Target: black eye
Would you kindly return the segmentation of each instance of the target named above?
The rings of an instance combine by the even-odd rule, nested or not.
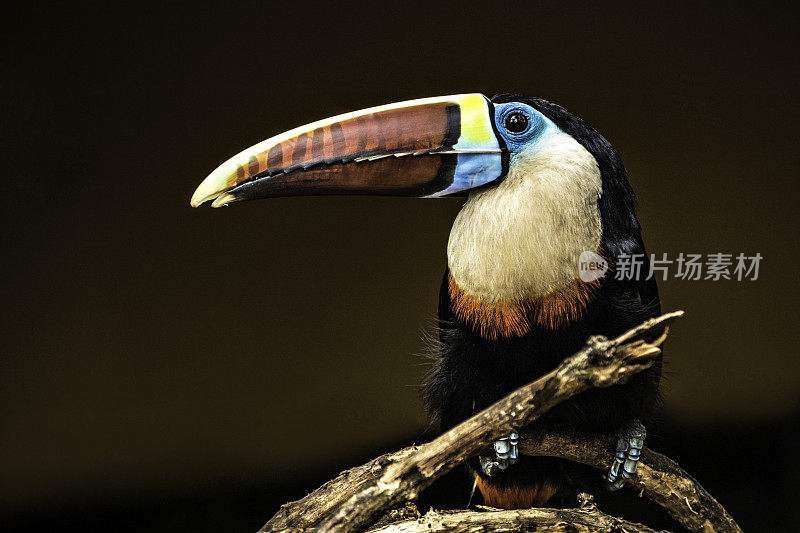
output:
[[[527,115],[519,111],[515,111],[508,114],[504,119],[504,125],[507,130],[512,133],[521,133],[528,129],[529,121]]]

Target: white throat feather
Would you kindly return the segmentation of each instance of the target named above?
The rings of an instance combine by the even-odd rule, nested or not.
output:
[[[541,139],[533,145],[512,156],[507,177],[495,186],[471,193],[455,220],[449,239],[447,252],[448,264],[452,277],[465,294],[486,303],[534,300],[564,288],[578,278],[578,258],[583,251],[598,251],[601,243],[602,229],[598,200],[602,192],[600,171],[593,156],[569,134],[558,131]]]

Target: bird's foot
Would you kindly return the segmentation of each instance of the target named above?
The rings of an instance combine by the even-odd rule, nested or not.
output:
[[[617,490],[623,487],[627,480],[629,479],[636,473],[646,434],[646,427],[638,420],[631,420],[624,431],[618,439],[615,456],[611,467],[607,475],[607,480],[611,486],[612,490]]]
[[[484,474],[488,476],[494,476],[498,471],[507,469],[510,465],[515,463],[518,457],[518,441],[519,437],[517,433],[513,432],[507,437],[502,438],[494,442],[493,446],[494,450],[494,458],[483,456],[479,456],[479,463]]]

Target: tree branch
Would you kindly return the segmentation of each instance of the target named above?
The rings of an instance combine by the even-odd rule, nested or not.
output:
[[[605,514],[599,511],[589,494],[580,494],[581,509],[546,509],[494,510],[489,508],[485,511],[462,511],[442,512],[430,511],[423,517],[397,522],[383,527],[370,530],[370,533],[422,533],[442,531],[453,533],[473,533],[483,531],[535,531],[539,533],[594,533],[598,531],[613,531],[623,533],[657,533],[648,527]]]
[[[386,455],[343,473],[304,498],[285,505],[260,531],[282,531],[314,528],[318,531],[362,531],[372,526],[380,515],[411,501],[437,478],[470,457],[481,454],[493,441],[513,431],[518,431],[559,403],[591,387],[605,387],[624,382],[632,375],[650,366],[660,351],[659,346],[666,337],[668,324],[684,313],[676,312],[652,319],[612,340],[596,337],[589,339],[585,348],[562,362],[555,370],[516,391],[427,444]],[[671,460],[644,448],[638,474],[628,482],[650,499],[664,507],[677,521],[692,531],[742,531],[717,501]],[[521,452],[530,455],[557,456],[607,470],[616,445],[612,436],[583,437],[550,435],[542,440],[525,439],[524,428],[520,440]],[[559,515],[557,510],[536,510],[523,516],[525,520]],[[445,514],[447,524],[454,524],[467,514]],[[501,524],[513,515],[493,515]],[[561,531],[553,528],[542,531]]]
[[[414,445],[396,452],[380,456],[362,465],[340,473],[335,479],[327,482],[300,500],[283,504],[279,510],[258,532],[262,533],[284,531],[291,529],[301,530],[314,527],[334,510],[344,503],[351,497],[365,488],[368,484],[381,476],[387,467],[407,457],[417,449]]]
[[[740,527],[721,505],[691,476],[672,460],[645,447],[642,451],[636,475],[627,482],[627,486],[637,489],[643,495],[666,510],[677,522],[691,531],[706,532],[741,532]],[[616,440],[615,436],[597,435],[578,437],[552,434],[538,439],[526,438],[524,429],[520,434],[519,451],[524,455],[559,457],[588,465],[606,471],[611,467]]]

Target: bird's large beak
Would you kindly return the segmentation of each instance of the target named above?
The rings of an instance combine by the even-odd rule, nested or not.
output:
[[[284,196],[336,194],[363,194],[430,197],[451,195],[495,181],[504,176],[508,166],[508,155],[494,128],[493,104],[481,94],[465,94],[416,100],[386,105],[341,115],[294,129],[266,140],[234,156],[211,173],[196,190],[191,200],[192,207],[213,200],[214,207],[249,199]]]

